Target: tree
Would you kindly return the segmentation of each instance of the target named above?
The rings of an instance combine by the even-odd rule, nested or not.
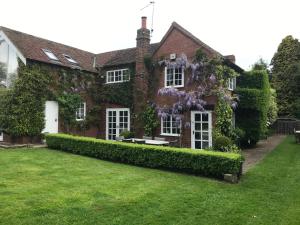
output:
[[[268,64],[264,59],[260,58],[259,60],[252,65],[252,70],[265,70],[269,72],[268,68],[269,66]]]
[[[300,72],[297,68],[296,64],[300,62],[300,44],[298,40],[289,35],[283,39],[279,46],[277,51],[272,59],[271,64],[272,67],[271,72],[271,82],[272,86],[276,89],[277,95],[277,100],[279,112],[279,115],[293,115],[296,101],[300,97],[294,88],[296,78]]]

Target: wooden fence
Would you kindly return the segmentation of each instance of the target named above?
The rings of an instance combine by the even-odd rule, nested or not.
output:
[[[300,120],[287,118],[279,118],[273,125],[273,127],[274,131],[278,134],[293,134],[294,132],[294,130],[300,130]]]

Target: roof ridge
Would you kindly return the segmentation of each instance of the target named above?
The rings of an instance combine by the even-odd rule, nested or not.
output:
[[[123,51],[135,49],[137,47],[130,47],[128,48],[120,49],[109,51],[99,53],[95,54],[98,55],[112,53],[120,51]],[[154,43],[149,44],[151,45],[156,45],[160,43],[161,42],[158,42]]]
[[[95,53],[88,51],[75,47],[68,45],[58,42],[54,41],[41,37],[33,35],[23,32],[9,28],[2,26],[0,26],[0,30],[3,30],[5,33],[5,30],[7,30],[11,32],[13,32],[20,33],[20,34],[28,36],[42,40],[54,43],[55,44],[63,45],[64,46],[70,48],[74,48],[72,49],[78,50],[91,54],[96,55]]]
[[[177,29],[185,35],[191,39],[195,42],[207,49],[213,53],[217,54],[218,55],[223,56],[223,55],[208,45],[203,42],[198,38],[190,32],[180,25],[175,21],[174,20],[168,30],[163,37],[160,42],[160,44],[156,50],[156,51],[161,47],[173,29]]]
[[[220,56],[224,56],[216,50],[205,43],[198,38],[189,31],[187,30],[176,22],[177,21],[173,21],[172,25],[173,25],[179,29],[187,35],[201,44],[212,51],[220,55]]]

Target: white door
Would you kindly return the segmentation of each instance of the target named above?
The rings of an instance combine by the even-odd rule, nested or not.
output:
[[[192,111],[191,114],[191,136],[192,148],[195,149],[204,149],[212,146],[212,115],[210,111],[202,111],[204,112],[198,111]]]
[[[43,133],[58,133],[58,103],[55,101],[46,101],[45,106],[45,127],[43,131]]]
[[[0,132],[0,142],[3,142],[3,132]]]
[[[130,110],[127,108],[108,108],[110,109],[106,109],[106,139],[109,140],[115,140],[120,134],[123,130],[130,130]]]

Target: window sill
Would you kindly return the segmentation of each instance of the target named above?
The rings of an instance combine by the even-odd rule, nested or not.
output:
[[[183,88],[185,86],[183,85],[178,85],[174,86],[165,86],[165,88]]]
[[[129,82],[131,80],[127,80],[123,81],[111,82],[107,82],[104,84],[113,84],[122,83]]]
[[[179,134],[172,134],[164,133],[159,134],[162,136],[167,136],[178,137],[181,135]]]

